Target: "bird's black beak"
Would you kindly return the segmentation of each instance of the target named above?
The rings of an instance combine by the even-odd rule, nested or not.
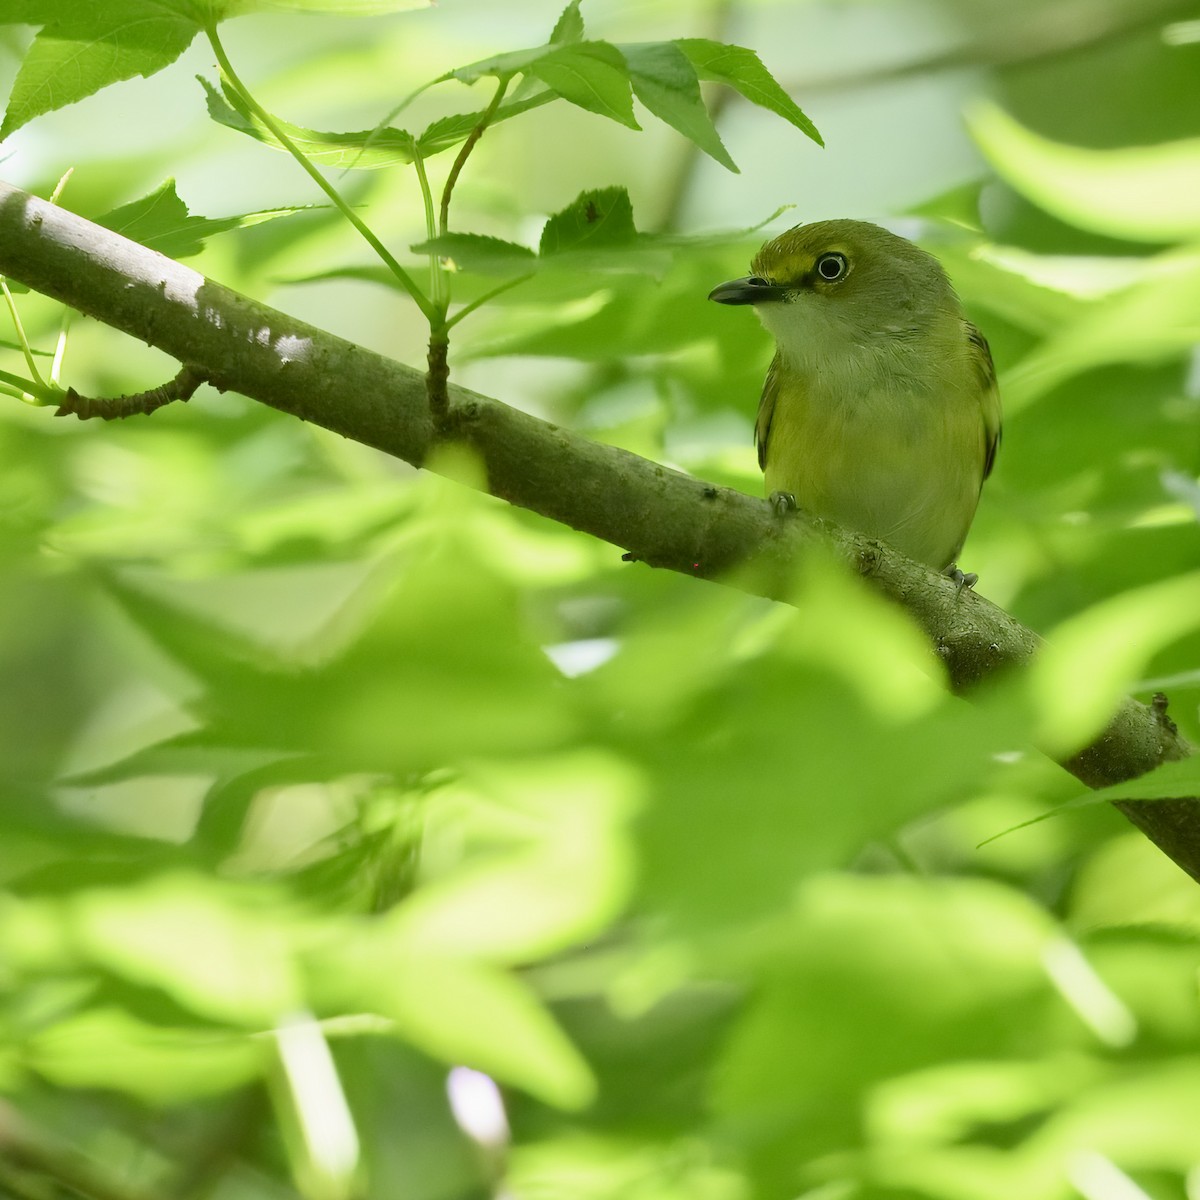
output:
[[[757,276],[750,276],[720,284],[709,293],[708,299],[719,303],[735,305],[755,304],[782,299],[782,289]]]

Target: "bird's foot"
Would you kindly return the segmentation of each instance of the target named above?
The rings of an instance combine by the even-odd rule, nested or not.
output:
[[[793,493],[781,491],[777,491],[770,494],[768,499],[776,515],[782,517],[789,513],[798,510],[798,505]]]
[[[965,573],[960,570],[955,562],[945,569],[944,574],[952,580],[960,593],[964,588],[973,589],[978,580],[978,573]]]

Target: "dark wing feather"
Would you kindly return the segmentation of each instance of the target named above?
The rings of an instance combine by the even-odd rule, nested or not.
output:
[[[975,326],[968,322],[965,326],[973,360],[981,387],[983,417],[985,433],[985,459],[982,479],[986,480],[992,470],[1002,434],[1001,404],[998,390],[994,365],[987,340]]]
[[[755,441],[760,469],[765,469],[769,436],[779,388],[780,355],[776,353],[768,369],[759,404],[755,429]]]

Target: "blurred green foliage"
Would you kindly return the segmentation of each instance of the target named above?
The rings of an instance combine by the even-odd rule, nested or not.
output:
[[[1200,901],[1194,883],[1033,746],[1079,744],[1120,694],[1171,693],[1171,714],[1192,738],[1200,733],[1200,8],[1184,3],[842,5],[845,90],[880,104],[874,72],[937,89],[953,110],[965,95],[980,156],[899,223],[944,260],[992,345],[1006,403],[1005,442],[964,557],[981,589],[1051,640],[1054,651],[1024,680],[1003,681],[969,705],[946,694],[928,649],[902,614],[816,563],[788,608],[622,562],[614,549],[236,398],[202,391],[190,406],[105,427],[55,419],[5,396],[0,410],[0,1197],[404,1197],[405,1200],[1191,1200],[1199,1193]],[[698,169],[679,141],[636,136],[584,111],[552,104],[487,131],[456,195],[456,303],[491,288],[591,193],[619,215],[619,236],[565,253],[453,331],[455,375],[480,389],[706,477],[758,492],[749,425],[770,348],[765,333],[706,302],[712,283],[739,273],[763,234],[662,227],[655,214],[700,211],[717,163]],[[286,158],[206,122],[204,94],[182,67],[100,93],[21,129],[6,167],[46,193],[69,165],[62,203],[96,218],[140,200],[131,234],[197,253],[198,269],[346,335],[418,362],[421,324]],[[421,82],[544,36],[556,13],[517,7],[504,27],[481,2],[365,21],[266,10],[334,10],[323,2],[221,6],[264,10],[227,35],[242,72],[265,104],[307,126],[367,129]],[[832,17],[813,5],[601,5],[587,25],[617,45],[720,36],[757,50],[837,148],[838,106],[809,103],[795,47]],[[129,392],[162,382],[175,368],[143,347],[78,318],[69,327],[62,381],[92,395]],[[824,170],[818,149],[772,114],[771,175],[748,154],[739,229],[765,218]],[[331,177],[394,249],[425,237],[411,169]],[[901,207],[872,167],[882,143],[854,146],[858,216]],[[935,39],[883,66],[860,21],[875,18]],[[33,292],[15,298],[38,351],[53,351],[63,314]],[[171,26],[157,53],[178,55],[196,31],[194,4],[144,5]],[[7,22],[51,10],[80,37],[80,5],[0,7]],[[451,1067],[472,1067],[500,1084],[503,1114]],[[714,143],[742,164],[740,108]],[[414,100],[415,123],[447,116],[429,93]],[[39,56],[65,54],[70,37],[40,39]],[[170,136],[158,137],[154,114],[170,101]],[[28,39],[6,41],[14,74]]]

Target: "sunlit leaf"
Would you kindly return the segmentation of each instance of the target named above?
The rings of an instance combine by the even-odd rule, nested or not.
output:
[[[971,110],[968,121],[972,135],[995,170],[1015,189],[1060,219],[1088,230],[1135,241],[1161,242],[1193,238],[1200,234],[1200,138],[1158,145],[1099,150],[1056,143],[1027,129],[994,105],[980,105]]]
[[[1140,777],[1086,794],[1089,802],[1101,803],[1117,800],[1152,800],[1194,797],[1200,797],[1200,756],[1193,756],[1179,761],[1165,762]]]
[[[586,1063],[527,985],[510,974],[471,959],[433,951],[407,949],[404,938],[384,928],[343,947],[332,946],[313,958],[314,969],[324,978],[320,987],[334,995],[345,995],[395,1022],[397,1034],[443,1062],[472,1066],[563,1108],[580,1108],[592,1098],[595,1084]],[[380,962],[395,961],[397,970],[379,971]]]
[[[409,946],[515,964],[544,957],[598,932],[617,915],[629,892],[633,863],[624,826],[640,793],[640,781],[619,758],[582,752],[571,756],[512,764],[479,764],[462,787],[450,787],[432,799],[466,830],[481,822],[499,843],[505,833],[510,844],[418,890],[396,915],[396,926]],[[490,820],[480,818],[480,810],[490,813]],[[564,794],[572,797],[569,805],[562,804]]]
[[[259,211],[221,218],[209,218],[191,214],[177,193],[173,179],[168,179],[153,192],[96,218],[97,223],[122,235],[174,258],[182,258],[199,253],[204,247],[207,238],[230,230],[247,227],[307,210],[312,206],[292,206]]]
[[[675,42],[691,62],[700,79],[725,84],[733,88],[748,100],[782,117],[819,145],[824,144],[815,126],[762,64],[756,53],[752,50],[703,38],[683,38]]]
[[[377,169],[412,162],[416,141],[411,133],[394,128],[335,133],[312,130],[275,118],[277,124],[288,138],[314,164],[338,168]],[[245,134],[264,144],[277,149],[284,149],[283,144],[236,92],[226,86],[221,93],[202,77],[198,77],[206,92],[209,116],[217,123]]]
[[[744,1019],[726,1046],[714,1091],[715,1110],[731,1120],[765,1121],[772,1112],[789,1112],[796,1118],[764,1133],[790,1161],[805,1161],[826,1145],[859,1140],[862,1096],[873,1096],[876,1083],[948,1061],[1022,1057],[1045,1040],[1054,995],[1042,964],[1043,951],[1055,933],[1054,922],[1029,899],[998,885],[978,880],[939,880],[894,876],[873,879],[821,878],[807,884],[761,945],[731,956],[755,982]],[[1070,1015],[1061,1001],[1055,1014],[1060,1022]],[[990,930],[987,940],[976,936],[980,927]]]
[[[576,43],[583,40],[585,33],[583,20],[580,11],[580,0],[570,0],[559,17],[549,38],[549,42],[553,44],[561,44]]]
[[[342,16],[374,16],[429,7],[434,0],[207,0],[208,4],[223,18],[258,12],[279,12],[324,13]]]
[[[241,1034],[214,1029],[151,1025],[118,1008],[102,1008],[67,1017],[31,1038],[23,1059],[29,1067],[59,1087],[121,1091],[154,1105],[225,1094],[252,1081],[264,1072],[268,1059],[266,1044]]]
[[[1156,363],[1186,354],[1200,339],[1200,254],[1191,248],[1170,252],[1143,265],[1139,282],[1080,307],[1074,318],[1061,324],[1005,377],[1005,404],[1014,412],[1071,377],[1100,366],[1125,362]]]
[[[76,102],[116,82],[138,76],[150,76],[176,60],[185,51],[201,28],[197,19],[179,6],[165,5],[155,0],[106,0],[97,4],[77,3],[72,0],[39,0],[35,3],[11,3],[0,8],[0,23],[21,22],[43,26],[22,63],[12,88],[0,135],[4,138],[34,118]]]
[[[1050,633],[1047,644],[1034,666],[1031,683],[1041,720],[1040,745],[1071,753],[1098,733],[1115,710],[1121,695],[1139,675],[1153,653],[1200,626],[1200,573],[1178,575],[1107,599],[1072,617]]]
[[[287,937],[288,922],[277,908],[263,909],[271,897],[237,893],[197,876],[178,875],[154,879],[139,887],[85,892],[74,902],[72,926],[81,947],[93,961],[140,984],[162,988],[182,1006],[201,1015],[233,1024],[268,1025],[299,1006],[301,997]]]

